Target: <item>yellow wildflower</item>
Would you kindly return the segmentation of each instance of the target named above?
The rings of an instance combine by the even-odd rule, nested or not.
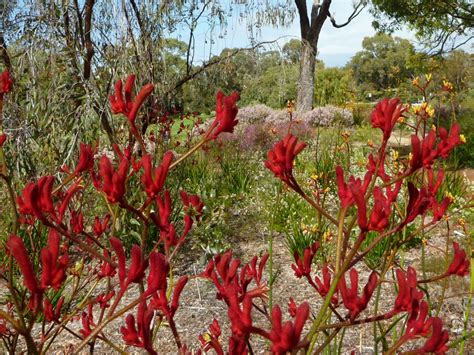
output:
[[[467,141],[464,135],[462,134],[460,134],[459,137],[460,141],[465,144]]]

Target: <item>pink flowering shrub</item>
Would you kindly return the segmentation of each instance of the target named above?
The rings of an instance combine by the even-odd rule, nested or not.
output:
[[[103,342],[118,352],[123,352],[122,346],[107,338],[104,329],[116,320],[121,320],[120,335],[124,344],[155,354],[159,353],[156,340],[163,335],[160,326],[166,324],[176,345],[176,353],[185,354],[208,352],[239,354],[252,353],[252,341],[258,337],[264,339],[270,353],[281,354],[302,350],[311,353],[325,349],[333,337],[344,328],[379,321],[400,328],[396,339],[386,339],[388,354],[395,353],[407,343],[422,338],[414,353],[447,353],[450,338],[442,320],[433,313],[423,288],[425,284],[450,277],[464,277],[469,273],[470,263],[464,250],[457,243],[453,243],[454,254],[445,271],[428,280],[413,268],[398,266],[394,260],[401,247],[421,231],[409,234],[396,242],[383,269],[372,272],[359,288],[360,277],[356,267],[381,240],[391,238],[421,216],[421,230],[435,226],[449,214],[450,198],[436,196],[444,175],[437,163],[446,158],[463,140],[456,123],[448,130],[428,130],[422,116],[417,118],[413,129],[411,154],[394,169],[387,168],[387,143],[396,125],[410,113],[398,99],[384,100],[377,105],[371,117],[372,126],[381,130],[382,144],[369,156],[364,178],[347,177],[342,167],[336,166],[338,201],[336,215],[321,207],[317,198],[303,189],[295,176],[295,159],[308,145],[289,132],[269,152],[264,165],[283,183],[313,207],[318,217],[338,229],[333,257],[321,267],[322,273],[318,276],[314,260],[322,248],[319,242],[294,255],[293,274],[314,289],[313,297],[322,299],[322,306],[312,310],[308,301],[268,307],[267,301],[271,284],[265,273],[270,254],[254,257],[245,264],[230,251],[213,257],[199,275],[176,276],[173,270],[176,258],[203,212],[204,202],[192,191],[181,191],[179,201],[172,198],[167,180],[174,168],[200,148],[225,133],[233,133],[238,122],[237,93],[226,96],[219,91],[216,100],[216,116],[196,145],[180,156],[168,151],[159,156],[151,155],[137,126],[141,107],[153,91],[153,85],[147,84],[134,95],[134,76],[129,76],[125,83],[117,81],[110,103],[112,112],[123,115],[140,148],[113,146],[114,161],[106,155],[95,157],[97,148],[81,144],[75,168],[31,181],[17,193],[11,184],[11,172],[3,153],[8,137],[0,134],[0,173],[9,193],[14,223],[3,249],[8,255],[2,268],[2,282],[7,292],[7,301],[0,310],[0,336],[9,352],[16,353],[21,338],[29,354],[47,353],[61,332],[71,331],[67,324],[79,318],[83,327],[72,335],[78,340],[72,352],[78,353],[87,346],[93,351],[95,342]],[[215,288],[217,299],[225,305],[229,331],[224,334],[217,319],[209,325],[209,331],[199,337],[200,349],[190,349],[191,339],[184,339],[175,320],[183,290],[188,286],[193,276],[206,280]],[[364,312],[393,267],[396,277],[396,296],[383,295],[394,303],[392,308],[370,316]],[[140,239],[127,250],[117,233],[121,213],[134,218],[141,228]],[[106,202],[109,211],[102,215],[93,215],[80,203],[87,192]],[[0,101],[11,91],[12,84],[7,71],[0,78]],[[361,247],[369,232],[377,233],[377,237],[366,248]],[[106,290],[96,297],[89,297],[100,282]],[[39,231],[48,237],[45,246],[33,237]],[[124,295],[133,289],[137,290],[134,298],[125,300]],[[427,178],[415,180],[410,178],[421,173]],[[264,318],[257,321],[257,312]]]

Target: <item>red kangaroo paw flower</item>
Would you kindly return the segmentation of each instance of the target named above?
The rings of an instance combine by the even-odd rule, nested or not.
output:
[[[463,144],[459,133],[460,127],[458,123],[454,123],[452,126],[448,137],[448,133],[445,128],[441,127],[439,129],[440,142],[439,142],[437,150],[438,155],[444,158],[447,158],[450,152],[458,145]]]
[[[359,277],[358,273],[356,269],[351,269],[350,273],[351,287],[350,289],[347,289],[346,283],[345,276],[342,277],[340,281],[338,286],[343,302],[345,306],[349,311],[349,317],[351,321],[354,321],[359,314],[366,308],[370,300],[377,283],[378,278],[376,273],[374,271],[370,274],[368,282],[364,288],[362,296],[358,296],[358,281]]]
[[[185,213],[186,213],[193,217],[198,221],[199,221],[203,213],[204,203],[199,199],[201,198],[197,195],[188,195],[185,191],[181,190],[180,193],[183,204]]]
[[[444,179],[445,174],[444,170],[440,169],[437,172],[436,180],[435,181],[434,174],[434,173],[432,169],[427,169],[428,183],[427,187],[429,192],[432,196],[436,195]]]
[[[64,302],[64,297],[60,297],[58,301],[57,302],[56,307],[57,308],[53,309],[53,305],[51,303],[47,298],[44,300],[43,309],[44,314],[45,318],[48,322],[59,322],[59,321],[61,314],[61,309]]]
[[[226,96],[220,91],[218,91],[216,99],[216,117],[209,130],[209,132],[213,134],[210,137],[214,140],[219,134],[224,132],[233,133],[234,129],[238,122],[236,118],[238,111],[236,103],[240,98],[238,93],[234,91],[230,96]]]
[[[86,144],[80,143],[79,161],[73,173],[73,174],[77,175],[83,172],[92,170],[94,165],[94,152],[91,147],[91,146]]]
[[[145,297],[159,290],[163,290],[166,295],[167,283],[167,276],[169,272],[170,267],[164,256],[158,252],[152,252],[149,257],[149,274],[147,280],[147,289],[145,293]]]
[[[403,311],[407,311],[409,312],[412,310],[413,304],[417,304],[421,300],[423,296],[423,292],[417,289],[417,283],[416,270],[409,266],[406,273],[399,269],[396,270],[396,275],[398,283],[399,290],[398,291],[398,295],[395,301],[393,312],[395,313],[399,313]]]
[[[98,275],[99,278],[110,277],[111,277],[115,276],[116,272],[115,267],[114,267],[109,263],[105,261],[103,261]],[[107,258],[111,257],[110,256],[109,251],[104,249],[103,255]]]
[[[188,281],[188,277],[186,276],[181,276],[174,287],[174,289],[170,307],[170,317],[172,318],[177,310],[179,306],[179,299],[184,288]]]
[[[100,294],[95,300],[95,303],[98,303],[101,309],[105,309],[111,306],[110,305],[108,302],[109,302],[111,298],[115,296],[115,291],[112,290],[109,294],[105,295],[105,293]]]
[[[50,229],[48,240],[48,246],[42,249],[41,254],[42,273],[41,280],[41,285],[42,289],[46,289],[49,285],[55,289],[59,289],[66,278],[66,269],[68,264],[69,258],[67,254],[60,255],[60,236],[54,229]]]
[[[432,222],[434,222],[438,221],[445,216],[447,210],[449,206],[452,202],[452,199],[448,197],[444,197],[440,204],[435,198],[432,202],[433,218]]]
[[[290,315],[290,316],[294,318],[296,315],[297,307],[295,302],[293,298],[291,296],[289,299],[288,308],[288,312]]]
[[[104,218],[102,222],[100,221],[99,217],[96,216],[94,220],[93,229],[95,236],[99,237],[104,233],[107,231],[109,222],[111,217],[110,214],[107,214]]]
[[[221,345],[219,341],[219,337],[221,336],[221,329],[218,322],[215,318],[209,328],[209,332],[199,336],[199,340],[201,344],[202,350],[206,352],[210,351],[212,348],[216,353],[218,355],[225,355]]]
[[[391,213],[391,209],[390,202],[384,195],[380,187],[375,187],[373,192],[374,198],[374,205],[370,215],[368,226],[368,230],[377,231],[381,233],[386,229],[389,224],[389,218]]]
[[[79,234],[83,232],[84,230],[84,217],[82,213],[82,212],[71,211],[70,227],[75,234]]]
[[[367,169],[372,175],[375,174],[378,161],[374,158],[373,154],[369,154],[368,159],[368,163],[366,166]],[[390,181],[390,177],[385,171],[385,163],[384,165],[385,156],[382,156],[382,160],[380,164],[379,169],[377,176],[379,176],[385,182],[386,182]]]
[[[0,99],[3,99],[3,95],[11,91],[12,86],[13,82],[11,78],[8,70],[4,70],[0,75]]]
[[[303,254],[303,261],[297,251],[294,252],[294,257],[296,264],[292,264],[291,266],[294,271],[297,278],[301,278],[302,276],[309,277],[311,272],[312,261],[316,253],[320,246],[319,242],[315,242],[312,246],[304,249]]]
[[[129,161],[125,158],[121,160],[119,167],[117,171],[115,171],[108,157],[102,156],[100,162],[99,173],[102,179],[102,183],[100,188],[106,195],[107,199],[110,203],[114,203],[122,201],[126,191],[126,181],[128,176],[129,166]]]
[[[459,243],[453,242],[454,253],[454,257],[445,274],[448,275],[457,275],[463,277],[469,274],[470,261],[468,259],[465,251],[459,247]]]
[[[417,336],[428,336],[432,320],[432,318],[427,319],[428,311],[428,305],[426,301],[423,300],[418,302],[415,301],[412,306],[408,320],[406,330],[404,336],[407,339],[411,339]]]
[[[322,269],[322,280],[317,276],[315,276],[315,281],[316,287],[315,287],[318,293],[323,297],[324,297],[328,294],[331,284],[331,276],[328,265],[326,264],[325,264]],[[337,292],[332,296],[331,301],[334,305],[338,305],[338,301]]]
[[[415,353],[424,354],[434,353],[437,354],[445,354],[448,350],[447,343],[449,339],[449,335],[447,330],[443,330],[443,321],[438,317],[434,317],[431,322],[432,326],[432,333],[423,346],[419,349],[415,350]]]
[[[287,353],[305,346],[305,342],[300,342],[300,339],[303,327],[309,316],[309,312],[310,308],[308,303],[304,302],[297,308],[294,322],[288,321],[282,324],[282,315],[280,307],[277,305],[273,307],[272,314],[272,329],[269,335],[270,340],[272,341],[272,345],[271,349],[273,354],[285,354]]]
[[[126,326],[122,326],[121,329],[122,337],[126,344],[142,348],[148,351],[149,354],[158,354],[153,348],[152,340],[151,325],[154,315],[154,310],[148,306],[144,299],[138,306],[136,323],[134,315],[129,314],[126,318]]]
[[[93,305],[91,302],[88,306],[88,310],[87,312],[83,311],[81,318],[83,328],[79,331],[85,340],[92,332],[94,330],[91,328],[97,326],[94,322],[93,313]]]
[[[400,102],[400,98],[394,98],[392,99],[384,99],[377,104],[374,111],[372,112],[371,117],[372,127],[381,129],[383,133],[383,137],[386,142],[388,140],[397,121],[402,115],[405,110]]]
[[[4,144],[7,138],[7,136],[4,132],[3,134],[0,134],[0,148],[3,147]]]
[[[115,95],[111,95],[109,99],[113,114],[117,114],[121,113],[126,116],[134,128],[135,124],[136,116],[141,106],[146,99],[152,92],[155,87],[151,84],[147,84],[142,87],[136,98],[132,102],[132,93],[135,79],[135,75],[129,75],[126,81],[124,92],[122,94],[122,80],[118,80],[115,85]]]
[[[141,179],[145,187],[145,190],[149,198],[155,198],[163,189],[165,182],[173,156],[173,152],[167,151],[163,157],[163,160],[161,164],[153,170],[152,167],[151,156],[147,154],[142,157],[141,161],[144,169],[144,173]]]
[[[117,255],[119,272],[119,278],[121,289],[126,289],[130,283],[139,282],[144,276],[144,272],[148,265],[148,260],[141,261],[142,251],[139,246],[135,245],[132,246],[131,255],[131,260],[130,265],[128,271],[126,268],[126,261],[125,254],[122,243],[117,237],[110,238],[110,243],[116,254]]]
[[[284,139],[275,144],[273,148],[268,153],[267,159],[265,162],[265,166],[274,173],[274,175],[292,187],[294,178],[292,171],[295,157],[307,146],[304,142],[298,142],[298,138],[290,134],[289,133]]]
[[[32,295],[39,294],[41,295],[43,291],[41,289],[36,279],[34,271],[27,251],[22,239],[15,235],[11,235],[6,245],[10,254],[14,257],[23,276],[23,282],[26,287]]]
[[[409,182],[408,185],[409,196],[409,200],[407,208],[407,214],[405,220],[401,225],[401,227],[411,222],[419,215],[421,215],[427,211],[430,206],[431,202],[431,198],[426,188],[421,188],[418,192],[418,189],[412,184],[414,183]]]
[[[364,196],[365,192],[362,188],[361,183],[350,182],[349,187],[355,203],[357,205],[358,215],[358,223],[359,227],[362,232],[366,232],[368,230],[367,213],[367,209],[365,200]]]

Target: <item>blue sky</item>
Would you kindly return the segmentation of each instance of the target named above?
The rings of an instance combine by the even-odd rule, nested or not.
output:
[[[374,36],[375,32],[371,25],[373,18],[366,8],[362,13],[347,26],[339,29],[333,27],[328,19],[324,25],[320,37],[318,58],[323,60],[327,66],[344,66],[356,52],[362,49],[361,43],[364,37]],[[217,28],[212,30],[204,20],[198,27],[195,33],[195,61],[199,62],[209,57],[209,53],[218,54],[225,48],[247,47],[251,45],[251,37],[248,31],[245,21],[240,21],[236,15],[228,19],[228,25],[224,32]],[[275,28],[268,26],[261,29],[261,33],[256,39],[260,41],[272,41],[280,38],[277,43],[270,45],[271,49],[279,50],[288,40],[300,38],[298,18],[296,17],[292,24],[285,28]],[[339,1],[335,0],[331,6],[331,12],[338,22],[344,22],[352,11],[352,1]],[[414,34],[407,30],[395,32],[395,36],[414,40]],[[187,41],[186,37],[180,39]]]

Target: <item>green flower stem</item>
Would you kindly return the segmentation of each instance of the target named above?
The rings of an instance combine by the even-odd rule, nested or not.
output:
[[[469,248],[471,251],[470,266],[471,264],[470,271],[470,288],[468,301],[467,308],[465,316],[464,324],[464,328],[462,340],[460,350],[460,354],[463,355],[465,347],[465,341],[468,337],[467,331],[470,317],[471,307],[474,290],[474,253],[472,244],[471,243],[473,239],[469,238]],[[464,231],[467,235],[466,227]],[[471,335],[473,332],[468,333]]]

